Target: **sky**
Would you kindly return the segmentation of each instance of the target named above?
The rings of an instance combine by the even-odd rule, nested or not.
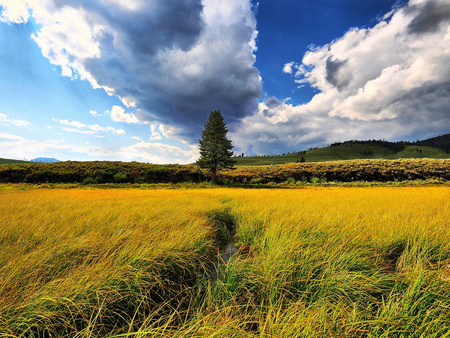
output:
[[[318,0],[310,1],[288,0],[176,0],[0,0],[0,158],[27,159],[46,157],[75,161],[109,160],[157,163],[194,163],[198,157],[198,140],[211,110],[220,110],[225,118],[236,153],[249,155],[276,154],[305,150],[347,140],[385,139],[391,141],[423,139],[450,133],[450,2],[446,0]]]

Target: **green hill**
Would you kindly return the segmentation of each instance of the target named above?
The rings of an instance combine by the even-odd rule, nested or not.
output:
[[[319,162],[343,160],[368,159],[389,159],[412,158],[425,158],[446,159],[450,158],[450,154],[444,150],[433,147],[424,146],[408,145],[404,146],[402,150],[396,151],[391,148],[378,145],[359,143],[347,143],[342,145],[324,147],[301,152],[292,153],[276,156],[257,156],[239,157],[235,158],[238,166],[266,165],[277,164],[302,162],[302,158],[307,162]]]
[[[419,146],[412,145],[404,147],[406,148],[394,154],[385,157],[388,159],[412,158],[428,158],[445,159],[450,158],[450,154],[443,150],[434,147],[424,146]]]
[[[450,134],[447,134],[439,136],[420,141],[414,143],[417,145],[433,147],[446,150],[448,153],[450,150]]]
[[[18,160],[10,159],[0,158],[0,164],[4,164],[19,163],[28,163],[28,161]]]

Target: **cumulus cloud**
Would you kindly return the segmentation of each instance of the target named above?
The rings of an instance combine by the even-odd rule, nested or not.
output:
[[[29,14],[29,9],[27,3],[22,1],[12,0],[1,0],[0,5],[3,9],[3,10],[0,16],[0,21],[4,22],[19,23],[26,23],[30,15]]]
[[[30,124],[30,122],[24,120],[12,119],[8,118],[8,117],[6,114],[0,113],[0,123],[12,124],[16,126],[26,126]]]
[[[113,121],[119,122],[132,123],[139,123],[140,121],[138,117],[132,113],[125,113],[125,111],[122,107],[115,105],[114,105],[111,110],[110,114]]]
[[[94,88],[102,88],[111,95],[117,95],[126,106],[138,109],[136,116],[116,110],[112,118],[124,122],[135,123],[139,120],[174,126],[180,135],[190,141],[196,140],[211,110],[220,109],[229,121],[235,121],[255,111],[261,92],[261,83],[258,70],[254,68],[256,43],[256,21],[250,0],[194,0],[174,1],[156,0],[152,1],[134,0],[125,1],[109,0],[96,1],[86,0],[55,1],[51,0],[22,0],[18,6],[13,0],[0,0],[2,8],[1,20],[15,23],[26,22],[31,15],[41,27],[33,37],[45,56],[53,64],[60,66],[63,75],[88,80]]]
[[[252,150],[257,153],[264,153],[266,149],[277,151],[300,150],[313,146],[351,139],[387,139],[392,140],[425,138],[450,132],[450,3],[446,0],[412,0],[402,8],[396,8],[372,28],[352,28],[343,36],[323,46],[315,47],[306,52],[301,62],[292,62],[284,65],[283,72],[293,74],[296,83],[310,85],[319,91],[310,102],[295,107],[287,101],[267,97],[259,106],[256,114],[243,118],[241,126],[232,134],[242,151]]]
[[[283,72],[288,74],[292,74],[293,72],[293,67],[295,63],[293,62],[289,62],[284,65]]]

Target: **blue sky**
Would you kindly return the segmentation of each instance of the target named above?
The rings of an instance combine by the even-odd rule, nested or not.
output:
[[[0,0],[0,158],[31,159],[37,157],[52,157],[62,160],[112,160],[160,163],[192,163],[198,158],[198,138],[211,110],[220,109],[227,120],[236,153],[274,154],[300,150],[351,139],[417,140],[448,133],[450,129],[450,5],[447,0],[417,0],[403,1],[381,0],[326,0],[308,1],[286,0],[227,0],[188,0],[179,2],[132,0],[125,2],[117,0]]]

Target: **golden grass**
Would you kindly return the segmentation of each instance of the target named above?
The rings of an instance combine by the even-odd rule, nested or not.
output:
[[[217,336],[301,337],[342,336],[441,336],[450,329],[450,188],[445,186],[415,187],[269,189],[147,190],[0,190],[0,334],[13,337],[76,336],[80,337]],[[239,255],[219,270],[216,280],[209,267],[217,251],[217,229],[213,226],[210,214],[224,210],[236,222],[237,232],[235,238],[240,248]]]

